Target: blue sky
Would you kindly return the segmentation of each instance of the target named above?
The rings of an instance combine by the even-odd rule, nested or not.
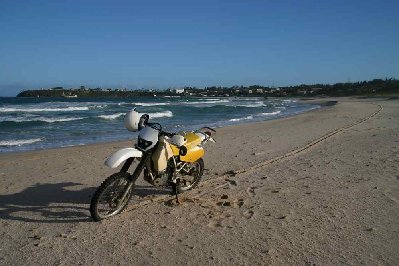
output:
[[[399,78],[399,1],[265,1],[99,1],[39,1],[0,1],[0,95],[13,96],[22,89],[58,86],[125,86],[135,88],[219,85],[223,86],[259,84],[281,86],[305,83],[329,83],[364,80],[389,77]]]

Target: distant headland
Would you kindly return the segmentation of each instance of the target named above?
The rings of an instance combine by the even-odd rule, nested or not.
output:
[[[126,88],[87,88],[83,86],[76,88],[53,87],[48,89],[26,90],[19,93],[16,97],[56,97],[75,98],[80,97],[84,98],[105,97],[115,98],[136,97],[227,97],[293,97],[304,96],[308,97],[319,96],[347,96],[362,95],[366,96],[381,95],[394,95],[399,96],[399,80],[394,78],[374,79],[369,81],[349,82],[345,83],[327,84],[300,85],[285,87],[271,87],[258,85],[246,86],[238,86],[226,87],[214,86],[202,88],[192,87],[186,87],[175,89],[158,90],[156,89],[146,89],[130,90]]]

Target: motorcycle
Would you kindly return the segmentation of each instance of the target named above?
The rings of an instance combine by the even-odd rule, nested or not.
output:
[[[106,159],[105,165],[112,168],[116,168],[123,163],[120,171],[108,177],[97,189],[92,198],[90,206],[91,217],[96,221],[108,218],[121,213],[127,206],[130,200],[135,193],[135,184],[141,173],[144,172],[144,180],[156,187],[160,188],[171,187],[176,197],[177,204],[179,202],[178,195],[197,186],[202,178],[204,167],[203,157],[205,153],[204,146],[208,141],[215,142],[213,138],[216,131],[208,126],[195,131],[173,133],[169,133],[162,130],[161,124],[157,123],[150,123],[148,114],[141,115],[134,109],[126,114],[125,119],[125,127],[130,131],[139,131],[137,144],[134,147],[126,148],[119,150]],[[131,175],[128,171],[135,160],[139,163]]]

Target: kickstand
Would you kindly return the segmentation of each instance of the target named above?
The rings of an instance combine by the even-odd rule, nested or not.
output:
[[[173,187],[174,192],[176,197],[176,200],[177,204],[180,204],[178,196],[178,191],[177,187],[178,189],[178,184],[174,184]]]

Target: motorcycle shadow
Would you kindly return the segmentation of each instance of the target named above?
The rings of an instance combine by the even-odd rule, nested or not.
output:
[[[62,183],[55,183],[37,184],[14,194],[0,195],[0,219],[28,222],[45,223],[64,223],[87,222],[91,222],[89,211],[89,206],[91,198],[97,187],[88,187],[83,184],[71,182],[64,182]],[[155,195],[171,193],[170,191],[154,189],[154,187],[136,186],[135,190],[135,194],[139,197],[144,199]]]

